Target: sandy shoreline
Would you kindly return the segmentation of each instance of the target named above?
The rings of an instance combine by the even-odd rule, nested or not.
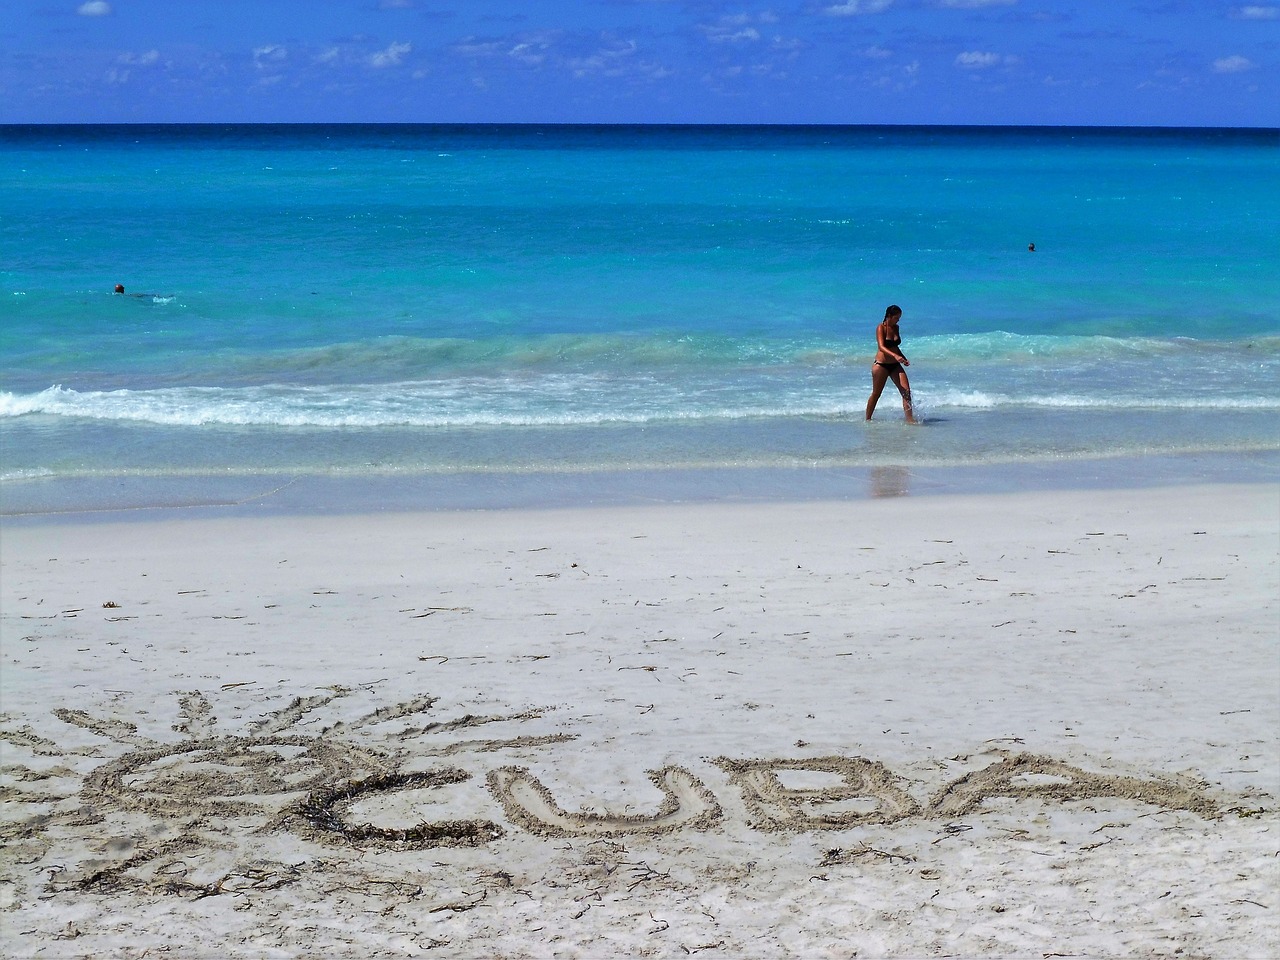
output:
[[[1278,656],[1280,487],[1235,485],[820,502],[38,524],[0,523],[2,647],[0,949],[12,956],[567,956],[1274,955],[1280,951],[1280,660]]]

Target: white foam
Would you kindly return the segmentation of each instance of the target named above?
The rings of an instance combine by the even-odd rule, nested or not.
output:
[[[705,380],[664,382],[652,377],[612,378],[595,375],[543,375],[515,378],[465,378],[385,384],[269,385],[234,387],[177,387],[146,390],[78,391],[58,384],[35,394],[0,393],[0,419],[36,415],[181,426],[211,425],[340,428],[592,425],[848,416],[860,414],[865,401],[865,386],[841,380],[749,380],[732,384]],[[921,408],[982,410],[1009,409],[1266,411],[1280,409],[1280,396],[1226,396],[1217,394],[1162,396],[1113,392],[1094,394],[1073,392],[1021,394],[942,386],[915,390]],[[884,401],[896,400],[888,391]]]

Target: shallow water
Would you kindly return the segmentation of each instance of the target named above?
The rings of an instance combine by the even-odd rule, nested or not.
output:
[[[678,469],[944,467],[1135,457],[1264,454],[1280,449],[1280,257],[1280,132],[879,128],[195,127],[0,128],[0,304],[0,495],[34,482],[217,476],[418,477]],[[904,347],[923,429],[907,429],[891,386],[870,426],[862,423],[876,323],[890,301],[902,304]]]

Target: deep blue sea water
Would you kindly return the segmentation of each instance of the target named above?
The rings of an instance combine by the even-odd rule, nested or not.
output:
[[[427,126],[211,126],[0,127],[0,495],[12,504],[59,483],[202,478],[555,475],[682,468],[896,468],[1069,463],[1078,459],[1210,454],[1275,456],[1280,440],[1280,131],[1098,129]],[[902,305],[904,346],[923,428],[908,428],[891,386],[871,424],[862,422],[876,325],[890,302]]]

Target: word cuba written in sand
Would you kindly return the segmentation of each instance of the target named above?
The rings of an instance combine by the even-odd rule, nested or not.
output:
[[[288,831],[310,840],[397,850],[483,845],[504,836],[506,828],[492,819],[421,815],[473,774],[447,763],[422,769],[423,759],[550,746],[576,739],[567,733],[497,739],[463,739],[471,729],[540,719],[544,710],[489,716],[467,715],[421,725],[417,718],[433,709],[438,698],[423,696],[322,727],[316,712],[353,692],[341,687],[314,697],[299,698],[232,733],[218,731],[211,702],[199,691],[179,695],[179,720],[171,728],[183,737],[165,742],[139,735],[135,724],[64,708],[52,711],[59,720],[99,738],[92,746],[66,746],[26,727],[0,730],[0,738],[31,753],[34,766],[6,765],[7,799],[23,812],[0,823],[0,841],[34,841],[53,828],[91,827],[112,813],[163,819],[246,819],[260,831]],[[752,828],[777,831],[841,830],[918,818],[954,818],[977,811],[986,800],[997,798],[1061,801],[1113,797],[1212,816],[1217,806],[1196,788],[1169,780],[1090,772],[1048,757],[1024,753],[1008,756],[950,782],[925,801],[914,797],[899,776],[879,762],[855,756],[711,760],[740,794]],[[485,784],[508,824],[545,837],[613,837],[708,829],[726,816],[717,796],[692,771],[677,765],[646,772],[662,798],[656,808],[636,815],[564,810],[550,789],[526,768],[506,765],[489,768]],[[78,788],[59,791],[52,785],[78,779]]]

